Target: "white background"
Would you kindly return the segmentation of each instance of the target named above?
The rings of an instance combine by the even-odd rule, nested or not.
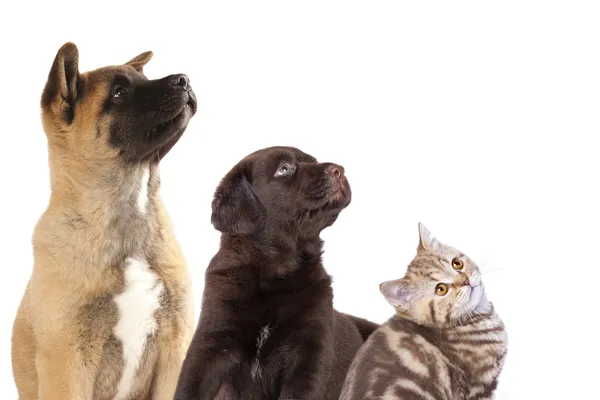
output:
[[[394,313],[377,290],[380,282],[402,276],[417,247],[417,222],[422,220],[439,239],[466,252],[484,271],[484,282],[509,331],[509,356],[497,391],[498,399],[589,399],[597,396],[598,365],[597,300],[599,289],[600,166],[597,139],[600,129],[600,11],[594,2],[516,1],[495,2],[307,1],[298,2],[264,1],[164,2],[45,2],[39,5],[22,2],[3,3],[0,12],[0,133],[2,140],[0,199],[0,398],[16,399],[10,364],[10,330],[15,312],[32,268],[31,233],[47,202],[49,194],[46,141],[40,122],[39,98],[56,51],[67,40],[79,45],[81,71],[124,62],[146,49],[156,52],[145,73],[152,79],[179,72],[188,73],[199,101],[199,111],[182,139],[162,164],[162,191],[193,276],[198,316],[205,267],[218,248],[218,235],[210,223],[210,200],[219,180],[243,155],[270,145],[294,145],[322,160],[343,164],[353,190],[353,201],[334,226],[325,231],[325,266],[334,277],[335,305],[341,310],[382,322]]]

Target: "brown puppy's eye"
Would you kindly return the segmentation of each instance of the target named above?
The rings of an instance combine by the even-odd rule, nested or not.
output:
[[[435,291],[436,295],[443,296],[447,294],[448,290],[447,286],[445,284],[441,283],[440,283],[436,286]]]
[[[281,177],[289,175],[294,172],[294,167],[293,167],[289,164],[285,163],[281,165],[280,165],[275,174],[275,177]]]
[[[452,267],[457,271],[459,271],[463,269],[464,265],[462,261],[458,258],[454,258],[452,261]]]

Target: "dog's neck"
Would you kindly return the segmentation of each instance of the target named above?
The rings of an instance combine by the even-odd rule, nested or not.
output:
[[[54,175],[52,185],[51,205],[66,217],[65,223],[72,224],[77,233],[92,238],[96,242],[94,250],[101,259],[93,259],[92,263],[99,263],[111,265],[120,263],[125,257],[136,257],[145,258],[149,257],[149,243],[157,226],[159,200],[159,172],[157,164],[124,165],[120,168],[99,168],[94,171],[86,171],[86,176],[79,175],[75,176],[66,171],[61,171],[60,180]]]
[[[248,248],[256,251],[261,255],[269,273],[266,275],[280,276],[285,275],[301,267],[303,263],[309,261],[314,264],[316,258],[320,264],[323,243],[318,235],[307,238],[300,237],[297,232],[288,232],[277,229],[271,229],[267,228],[256,235],[248,236],[243,236],[224,234],[222,238],[223,244],[227,243],[226,248],[236,248],[248,246]]]
[[[60,199],[63,204],[68,204],[75,206],[86,214],[100,214],[109,213],[116,210],[127,210],[134,207],[144,215],[149,199],[157,193],[151,193],[149,189],[159,180],[158,165],[145,163],[118,167],[112,166],[108,168],[100,168],[91,167],[86,171],[78,170],[76,175],[65,169],[58,174],[54,173],[51,180],[52,198]]]

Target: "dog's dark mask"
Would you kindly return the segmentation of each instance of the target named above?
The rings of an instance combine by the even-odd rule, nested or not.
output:
[[[132,161],[140,161],[155,156],[160,159],[168,152],[181,136],[185,130],[189,120],[196,112],[196,100],[186,75],[181,74],[171,75],[161,79],[148,80],[143,74],[133,72],[129,74],[120,74],[113,77],[111,90],[108,94],[105,105],[105,112],[112,115],[112,122],[110,128],[110,143],[120,149],[123,156]]]
[[[90,148],[93,140],[103,140],[118,153],[118,157],[128,162],[155,161],[161,160],[179,139],[185,130],[190,119],[196,112],[197,102],[186,75],[180,74],[171,75],[161,79],[149,80],[143,73],[143,67],[152,57],[152,52],[144,52],[123,65],[106,67],[80,74],[78,67],[78,49],[71,43],[67,43],[59,51],[54,61],[42,98],[42,108],[46,111],[47,119],[54,122],[50,129],[65,132],[78,132],[79,136],[88,134],[86,153],[91,156]],[[99,152],[110,153],[99,148]],[[78,139],[80,146],[83,139]]]
[[[212,206],[212,222],[215,228],[221,232],[242,235],[257,235],[271,230],[304,238],[316,237],[325,228],[334,223],[339,213],[351,202],[351,191],[342,166],[330,163],[318,163],[315,158],[297,149],[288,147],[273,147],[258,151],[246,157],[229,172],[216,190]]]

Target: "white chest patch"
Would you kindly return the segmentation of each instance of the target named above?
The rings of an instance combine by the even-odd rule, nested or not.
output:
[[[137,202],[138,210],[143,214],[147,213],[146,212],[148,200],[148,190],[150,174],[149,168],[145,166],[142,176],[140,184],[140,188],[138,194]]]
[[[257,337],[257,342],[256,346],[257,348],[256,355],[255,359],[251,368],[251,375],[253,379],[260,377],[262,372],[260,365],[260,355],[261,349],[268,338],[270,334],[270,325],[266,325],[260,329],[259,333]]]
[[[143,355],[148,336],[153,334],[157,327],[154,314],[160,305],[160,298],[164,289],[164,285],[150,269],[146,261],[128,257],[124,274],[125,287],[123,292],[113,298],[119,310],[119,320],[114,329],[114,334],[122,343],[124,365],[114,400],[126,399],[133,384],[138,365]]]

